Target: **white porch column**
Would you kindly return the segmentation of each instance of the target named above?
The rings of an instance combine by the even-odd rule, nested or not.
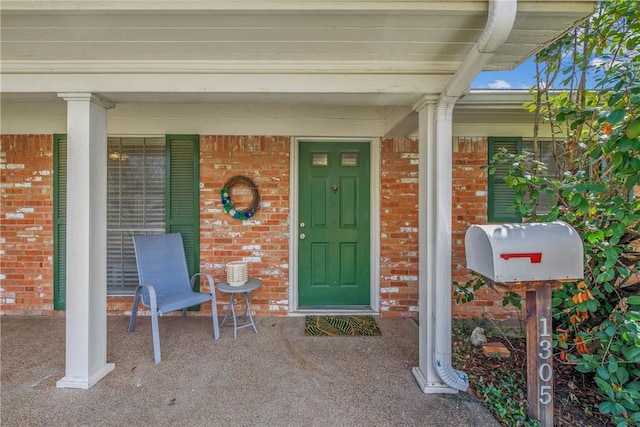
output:
[[[106,321],[106,221],[107,109],[113,107],[112,103],[92,93],[63,93],[57,95],[67,101],[67,225],[66,240],[67,244],[66,279],[66,346],[65,377],[57,382],[58,388],[89,388],[115,368],[114,364],[106,362],[107,336]]]
[[[457,393],[457,390],[444,383],[435,368],[436,353],[436,334],[451,330],[450,308],[439,307],[436,295],[437,281],[443,282],[440,286],[450,283],[450,245],[446,244],[450,239],[451,191],[446,192],[446,186],[450,185],[451,165],[451,145],[437,140],[436,102],[438,97],[427,97],[414,107],[419,116],[419,366],[413,368],[413,373],[423,393]],[[447,281],[447,259],[449,260]],[[450,297],[444,302],[450,304]],[[447,199],[450,205],[447,209]]]

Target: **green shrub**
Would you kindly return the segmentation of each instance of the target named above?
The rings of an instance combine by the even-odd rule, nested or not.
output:
[[[488,167],[491,174],[499,162],[510,166],[505,182],[517,192],[513,206],[526,222],[564,221],[572,225],[581,236],[584,247],[584,281],[568,283],[553,293],[554,343],[557,356],[580,372],[593,374],[601,400],[599,410],[619,426],[640,425],[640,289],[638,283],[640,252],[640,62],[640,16],[635,2],[616,0],[599,3],[597,13],[580,28],[556,42],[537,56],[537,85],[532,91],[534,100],[526,106],[537,118],[534,130],[534,148],[538,145],[539,126],[549,126],[557,174],[553,177],[534,154],[513,155],[506,152],[499,152]],[[482,284],[476,278],[466,284],[458,285],[455,292],[460,301],[469,301]],[[596,90],[588,91],[586,85],[587,77],[594,78],[597,84]],[[548,205],[540,202],[541,196],[553,201],[548,212],[543,212]],[[550,91],[554,86],[566,89],[560,93]]]

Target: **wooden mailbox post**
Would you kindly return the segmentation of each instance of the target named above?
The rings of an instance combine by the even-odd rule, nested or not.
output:
[[[553,387],[553,359],[551,301],[552,290],[562,286],[563,281],[583,278],[583,248],[581,240],[576,231],[564,222],[557,221],[550,223],[510,224],[496,225],[472,225],[467,231],[465,238],[465,248],[468,268],[496,282],[502,283],[513,290],[526,292],[527,383],[528,417],[538,419],[543,427],[553,427],[554,392]]]
[[[526,334],[527,356],[527,381],[528,417],[540,420],[542,426],[553,426],[554,398],[553,383],[553,361],[551,299],[552,290],[562,286],[561,282],[555,281],[545,281],[537,282],[533,281],[524,283],[526,294]]]

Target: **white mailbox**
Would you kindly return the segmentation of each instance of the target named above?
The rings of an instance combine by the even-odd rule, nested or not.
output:
[[[467,267],[496,282],[542,281],[583,278],[583,247],[581,239],[577,232],[567,223],[558,221],[547,223],[521,223],[494,225],[471,225],[465,234],[465,246]]]

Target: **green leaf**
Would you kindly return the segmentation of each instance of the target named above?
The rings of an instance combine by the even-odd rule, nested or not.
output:
[[[640,296],[636,295],[635,295],[628,297],[628,301],[627,299],[628,304],[633,305],[640,305]]]
[[[608,414],[612,412],[613,408],[613,402],[607,401],[603,402],[602,402],[598,405],[599,407],[600,412],[604,414]]]
[[[608,105],[612,107],[616,107],[614,106],[623,98],[625,94],[622,92],[620,92],[616,93],[612,93],[608,101]]]
[[[617,167],[621,165],[623,161],[624,157],[624,154],[621,152],[616,152],[613,157],[612,160],[612,165]]]
[[[615,373],[618,380],[619,384],[624,384],[628,381],[629,377],[629,374],[626,368],[622,367],[620,367]]]
[[[613,374],[617,372],[619,368],[619,366],[616,360],[611,357],[609,359],[608,368],[608,372],[611,374]]]
[[[627,137],[632,139],[637,138],[640,134],[640,122],[639,120],[635,120],[633,121],[628,124],[626,133]]]
[[[610,378],[609,372],[601,365],[598,365],[596,368],[596,372],[599,377],[605,380],[609,380]]]
[[[611,112],[608,116],[606,120],[608,122],[613,125],[618,123],[622,121],[624,119],[625,115],[625,110],[621,109],[616,109]]]
[[[616,333],[617,329],[616,325],[612,324],[605,329],[605,333],[610,337],[613,337]]]
[[[586,188],[593,193],[598,193],[596,194],[603,193],[606,189],[606,188],[603,184],[595,183],[586,183]]]
[[[618,414],[622,414],[626,412],[624,406],[621,404],[616,402],[614,405],[614,412]]]
[[[584,364],[582,363],[577,365],[576,364],[575,369],[578,371],[582,373],[588,373],[592,371],[593,369],[591,365],[589,364]]]
[[[581,195],[576,193],[574,193],[571,197],[570,201],[570,205],[574,207],[578,206],[582,203],[583,199]]]
[[[585,304],[588,311],[593,312],[594,312],[598,309],[599,305],[598,301],[594,300],[588,300]]]
[[[628,136],[624,136],[619,140],[618,147],[619,150],[625,153],[635,148],[636,145],[640,145],[636,139],[635,138],[637,137],[633,137],[626,135]],[[629,127],[627,130],[627,134],[629,133]],[[640,122],[639,124],[639,131],[640,129]]]
[[[640,347],[635,346],[637,347],[622,347],[622,353],[624,357],[628,362],[635,363],[640,363]]]

